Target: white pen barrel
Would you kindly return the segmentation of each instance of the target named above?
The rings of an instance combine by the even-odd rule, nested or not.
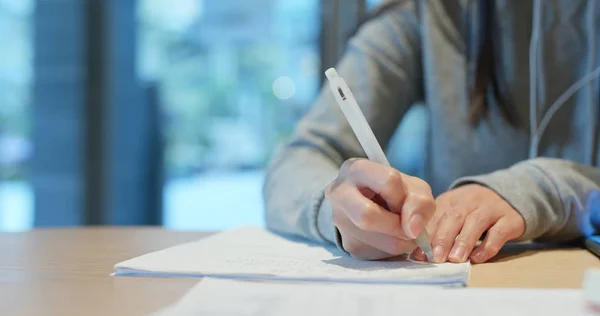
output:
[[[344,81],[337,74],[334,69],[329,69],[327,73],[331,88],[338,103],[349,124],[369,159],[380,164],[390,165],[388,160],[383,150],[372,131],[368,123],[354,97],[352,93]]]
[[[381,146],[377,140],[352,93],[344,80],[340,77],[334,68],[330,68],[325,73],[329,81],[330,87],[338,104],[367,156],[372,161],[389,166],[389,162]],[[430,260],[432,259],[432,252],[427,231],[424,229],[416,239],[416,243],[425,253]]]

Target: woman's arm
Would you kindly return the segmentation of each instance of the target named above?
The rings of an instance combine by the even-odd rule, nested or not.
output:
[[[364,153],[329,90],[324,88],[310,111],[299,123],[289,143],[278,153],[269,166],[263,192],[266,205],[266,223],[269,228],[278,232],[296,235],[319,241],[337,242],[337,233],[331,219],[331,207],[324,197],[324,189],[336,177],[343,162],[352,157],[365,157]],[[414,1],[406,2],[382,16],[365,24],[351,40],[343,57],[337,67],[338,72],[347,82],[376,136],[384,148],[399,124],[403,115],[413,103],[421,98],[421,62],[420,31],[417,8]]]
[[[600,216],[600,169],[565,160],[548,158],[538,158],[519,163],[508,169],[499,171],[486,175],[465,178],[456,182],[455,186],[467,183],[477,183],[489,187],[501,196],[519,212],[525,221],[525,231],[520,240],[568,241],[595,232],[592,223],[594,214]]]
[[[488,174],[462,178],[453,183],[450,190],[436,198],[436,211],[429,223],[428,230],[431,234],[431,239],[435,262],[464,262],[469,260],[475,263],[482,263],[494,257],[505,243],[512,240],[568,241],[594,233],[600,225],[600,169],[565,160],[548,158],[537,158],[518,163],[509,168]],[[425,260],[424,254],[418,250],[412,253],[417,260]],[[486,233],[482,243],[473,250],[477,241]]]

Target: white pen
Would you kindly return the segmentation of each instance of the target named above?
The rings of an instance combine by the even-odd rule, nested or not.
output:
[[[325,73],[329,81],[329,85],[334,95],[337,102],[369,159],[374,162],[390,166],[389,162],[385,154],[370,127],[347,84],[338,74],[334,68],[330,68]],[[415,240],[417,244],[426,255],[429,260],[433,262],[433,258],[430,240],[427,231],[424,229]]]

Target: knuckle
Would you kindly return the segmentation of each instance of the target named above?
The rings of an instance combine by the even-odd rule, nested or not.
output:
[[[422,179],[417,177],[413,177],[413,179],[415,186],[427,193],[431,194],[432,191],[430,186],[426,181]]]
[[[386,179],[386,185],[391,188],[398,188],[403,186],[403,180],[402,175],[398,170],[391,168],[389,169]]]
[[[335,200],[336,196],[339,194],[340,190],[344,183],[344,179],[337,178],[325,187],[324,194],[325,198],[330,201]]]
[[[334,190],[335,182],[335,181],[325,187],[324,195],[326,199],[331,200],[332,195]]]
[[[362,168],[363,163],[362,159],[358,158],[351,158],[347,160],[344,164],[346,168],[345,169],[350,176],[356,175]]]
[[[356,255],[360,253],[362,249],[362,245],[358,243],[351,240],[352,241],[343,242],[343,246],[345,250],[349,253],[353,255]]]
[[[486,251],[486,257],[490,258],[494,256],[500,251],[501,247],[501,245],[496,243],[491,243],[489,244],[488,244],[485,251]]]
[[[350,158],[346,160],[345,160],[342,165],[342,169],[347,169],[351,167],[357,160],[358,162],[358,158]]]
[[[494,236],[495,239],[500,240],[506,240],[509,234],[508,230],[502,227],[496,226],[495,226],[490,229],[489,233]]]
[[[459,235],[454,242],[455,245],[465,247],[465,248],[472,247],[470,240],[465,236],[461,235]]]
[[[443,215],[446,219],[447,220],[455,222],[463,222],[464,218],[463,214],[460,212],[454,209],[451,209],[446,212]]]
[[[475,223],[480,223],[483,221],[484,217],[484,216],[482,213],[478,212],[473,212],[467,216],[466,221],[472,222]]]
[[[447,213],[453,220],[461,222],[464,221],[464,216],[461,211],[455,210],[451,210],[451,212]]]
[[[375,207],[371,205],[368,205],[364,207],[364,209],[359,214],[359,216],[356,225],[358,228],[364,231],[368,231],[372,229],[374,224]]]
[[[449,192],[444,192],[436,197],[436,199],[435,199],[437,203],[447,203],[447,199],[448,199]]]
[[[460,200],[460,198],[455,195],[453,195],[448,198],[448,204],[449,208],[452,212],[461,213],[465,212],[467,210],[463,209],[465,208],[464,200]],[[470,203],[476,205],[479,203]]]
[[[432,240],[432,244],[437,245],[444,245],[448,243],[448,241],[452,238],[449,238],[449,234],[442,232],[443,233],[438,232],[434,237]]]

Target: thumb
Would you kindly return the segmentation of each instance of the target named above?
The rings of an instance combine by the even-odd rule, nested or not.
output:
[[[402,208],[401,219],[402,217],[402,227],[405,233],[409,238],[414,239],[423,231],[431,219],[435,211],[436,205],[432,197],[425,195],[409,194],[406,199]]]

